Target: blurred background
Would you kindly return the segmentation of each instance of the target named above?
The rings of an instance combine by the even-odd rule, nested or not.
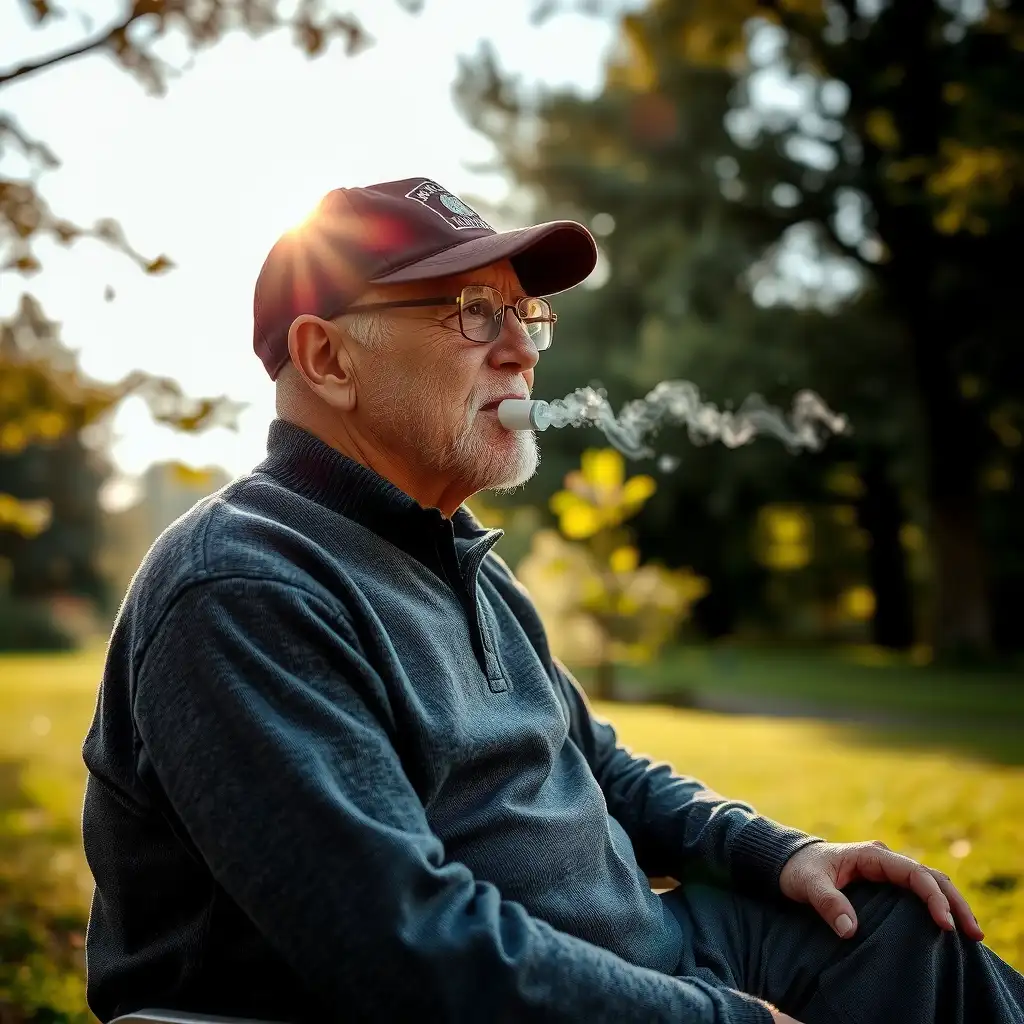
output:
[[[625,461],[594,428],[545,432],[540,473],[516,494],[470,501],[481,520],[506,531],[498,547],[541,607],[553,643],[626,742],[783,821],[838,841],[876,838],[949,873],[969,898],[994,950],[1024,970],[1024,464],[1024,369],[1018,245],[1024,224],[1024,4],[1011,0],[311,0],[5,1],[0,7],[0,1024],[85,1020],[83,943],[92,882],[81,851],[82,741],[93,712],[107,634],[132,574],[157,534],[194,503],[261,460],[274,393],[251,349],[251,288],[269,246],[333,188],[422,175],[443,182],[500,229],[555,216],[583,220],[598,238],[602,260],[588,283],[557,300],[558,336],[538,367],[536,396],[552,399],[589,384],[604,389],[616,409],[665,380],[691,380],[723,410],[756,393],[784,409],[806,387],[849,418],[853,430],[800,455],[767,438],[733,450],[664,429],[654,459]]]

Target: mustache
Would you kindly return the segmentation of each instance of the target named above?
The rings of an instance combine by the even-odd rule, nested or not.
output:
[[[510,383],[507,387],[500,389],[489,388],[479,394],[475,393],[471,396],[471,402],[474,410],[478,410],[488,404],[513,395],[520,399],[529,399],[531,392],[521,380],[515,383]]]

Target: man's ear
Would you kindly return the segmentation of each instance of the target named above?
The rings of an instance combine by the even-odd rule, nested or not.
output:
[[[288,346],[291,362],[311,390],[331,407],[350,412],[356,405],[355,379],[346,340],[343,333],[336,325],[311,314],[303,314],[296,318],[289,327]]]

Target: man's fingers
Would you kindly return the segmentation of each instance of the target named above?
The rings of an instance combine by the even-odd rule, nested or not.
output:
[[[869,844],[858,859],[858,865],[863,877],[876,881],[888,881],[911,890],[928,905],[930,914],[939,926],[948,931],[955,929],[950,902],[932,871],[909,857]]]
[[[856,914],[852,905],[845,895],[827,881],[821,881],[810,886],[808,894],[810,903],[820,915],[841,938],[849,938],[854,934],[857,924]]]
[[[954,918],[960,922],[962,930],[972,938],[979,941],[984,938],[984,934],[966,899],[956,888],[949,877],[940,872],[932,870],[932,873],[951,908]]]

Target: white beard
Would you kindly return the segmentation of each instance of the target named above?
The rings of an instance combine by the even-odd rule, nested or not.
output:
[[[448,450],[442,470],[454,473],[467,480],[473,492],[488,490],[506,493],[514,490],[533,477],[539,464],[539,451],[534,431],[508,431],[499,444],[490,444],[472,420]]]

